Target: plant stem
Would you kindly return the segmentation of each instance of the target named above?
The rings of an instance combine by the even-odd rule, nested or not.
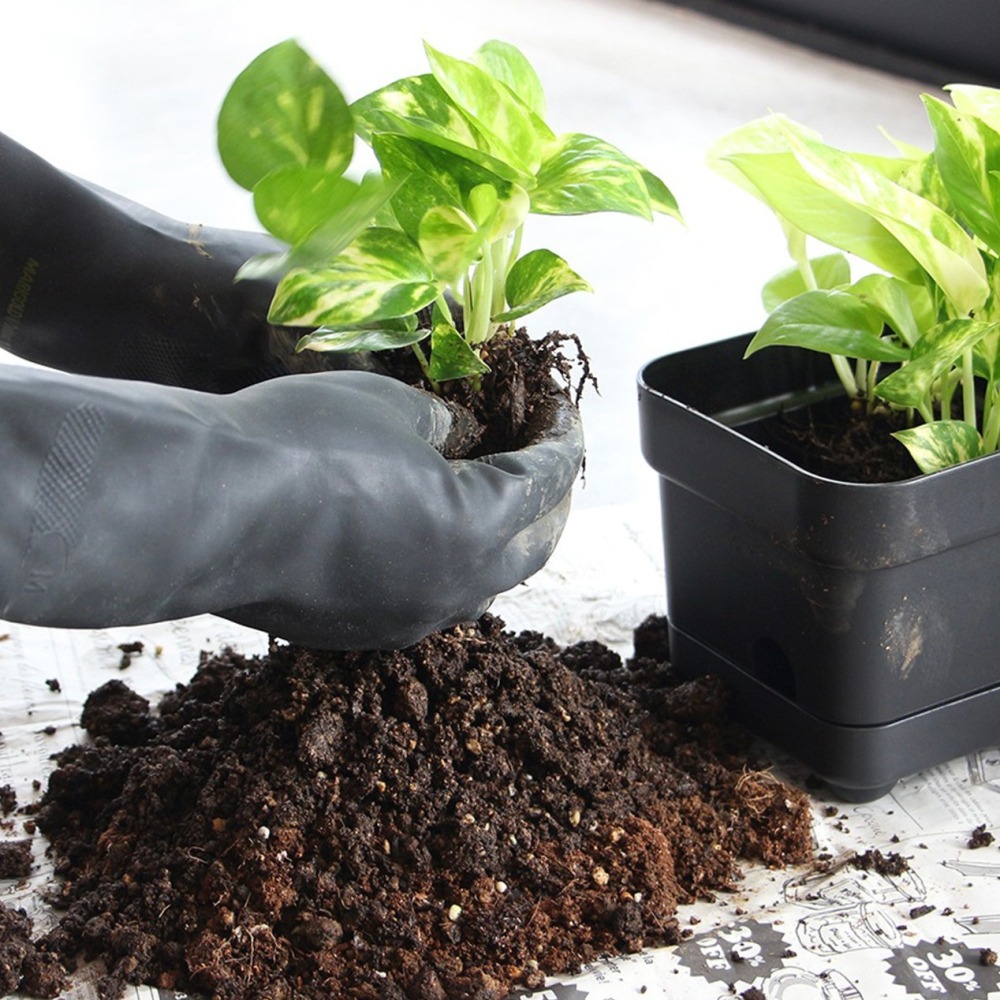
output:
[[[872,399],[868,391],[869,378],[868,377],[868,364],[866,360],[861,358],[856,358],[854,368],[854,383],[857,388],[858,395],[866,399],[866,409],[870,412],[872,405]]]
[[[950,419],[954,392],[961,375],[956,371],[946,372],[936,383],[937,394],[939,401],[940,418],[945,419]]]
[[[963,414],[965,421],[975,427],[978,427],[974,379],[973,353],[972,348],[968,348],[963,354],[963,368],[962,372],[963,394]]]
[[[507,274],[519,257],[523,236],[523,224],[515,229],[512,240],[508,257]],[[507,275],[505,274],[505,280]]]
[[[505,238],[493,243],[490,250],[493,260],[493,283],[490,307],[490,317],[504,311],[506,305],[505,290],[509,259],[509,241]]]
[[[861,393],[848,359],[846,357],[838,355],[831,355],[831,359],[837,374],[849,398],[854,399],[859,398]]]
[[[434,394],[439,394],[440,384],[431,378],[429,364],[426,356],[419,343],[414,343],[411,347],[417,359],[425,378]]]
[[[465,339],[471,346],[481,343],[489,339],[491,294],[493,282],[493,264],[492,255],[487,252],[476,266],[473,273],[471,293],[471,320],[467,310],[466,320]]]
[[[988,415],[984,419],[984,428],[982,438],[983,453],[996,451],[1000,440],[1000,405],[997,405],[996,394],[996,386],[992,386],[987,390],[985,411]]]
[[[875,390],[878,380],[878,374],[882,363],[878,361],[872,361],[868,366],[866,390],[866,396],[870,403],[874,403],[876,396]]]

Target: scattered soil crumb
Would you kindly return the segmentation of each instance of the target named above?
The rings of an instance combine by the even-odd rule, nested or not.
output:
[[[935,911],[936,907],[930,904],[924,904],[910,909],[909,914],[910,919],[918,919]]]
[[[135,656],[141,655],[144,649],[144,644],[140,641],[119,644],[117,648],[122,654],[119,663],[119,669],[125,670],[130,667]]]
[[[741,1000],[767,1000],[766,994],[760,989],[752,986],[740,993]]]
[[[10,815],[17,807],[18,801],[15,789],[10,784],[6,784],[0,787],[0,812],[4,816]]]
[[[997,964],[998,958],[997,952],[989,948],[981,948],[979,954],[980,965],[985,966],[994,966]]]
[[[20,990],[33,997],[52,998],[59,996],[67,986],[63,970],[55,957],[36,947],[32,940],[32,921],[21,911],[13,910],[0,902],[0,996]]]
[[[598,643],[561,648],[537,633],[508,634],[499,620],[487,615],[480,622],[438,633],[403,651],[343,654],[273,644],[267,656],[205,655],[193,680],[164,697],[156,711],[116,680],[93,693],[83,713],[96,742],[60,753],[36,820],[51,841],[61,882],[55,903],[64,915],[41,944],[72,967],[78,956],[104,961],[101,998],[120,997],[130,982],[209,995],[219,1000],[502,998],[514,988],[540,989],[548,974],[572,972],[594,958],[680,940],[677,906],[736,886],[742,859],[761,859],[773,867],[807,860],[812,853],[807,797],[748,763],[750,740],[727,716],[723,685],[711,679],[679,682],[667,664],[642,656],[626,664]]]
[[[879,849],[870,849],[861,854],[856,854],[849,862],[856,868],[867,871],[874,871],[878,874],[888,876],[898,876],[910,870],[909,862],[895,851],[884,854]]]
[[[0,841],[0,879],[16,879],[28,877],[31,873],[33,858],[30,839]]]
[[[61,686],[60,681],[56,678],[52,678],[45,681],[46,685],[51,692],[56,693],[61,692]]]
[[[975,828],[968,841],[967,846],[971,849],[976,849],[992,845],[995,841],[995,837],[991,832],[987,831],[985,823]]]

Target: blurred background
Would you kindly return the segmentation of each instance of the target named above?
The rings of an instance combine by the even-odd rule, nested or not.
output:
[[[762,317],[759,286],[787,263],[780,231],[766,210],[705,168],[704,155],[714,138],[750,119],[776,109],[812,126],[833,142],[860,150],[890,151],[880,128],[909,143],[928,146],[929,132],[918,95],[948,82],[983,78],[983,71],[935,65],[933,52],[915,61],[845,32],[832,36],[808,27],[808,15],[793,11],[776,21],[740,5],[704,3],[681,7],[658,0],[425,0],[368,0],[352,6],[337,0],[179,0],[157,4],[119,0],[49,0],[5,8],[5,54],[0,63],[0,130],[64,169],[184,221],[239,228],[255,227],[249,196],[224,175],[215,150],[215,116],[230,81],[260,50],[294,36],[320,61],[351,100],[392,79],[425,70],[421,39],[460,57],[494,36],[520,46],[540,72],[556,131],[584,131],[615,143],[663,177],[679,199],[686,225],[664,218],[651,225],[630,217],[607,215],[555,220],[532,217],[525,242],[557,251],[595,287],[595,293],[563,299],[530,319],[535,334],[556,328],[583,338],[601,387],[583,403],[588,442],[588,471],[577,498],[578,507],[631,503],[655,496],[656,479],[638,454],[635,379],[641,364],[664,352],[752,330]],[[960,21],[968,4],[931,3]],[[910,4],[882,4],[903,24]],[[835,37],[825,53],[798,44]],[[846,61],[855,49],[868,65]]]

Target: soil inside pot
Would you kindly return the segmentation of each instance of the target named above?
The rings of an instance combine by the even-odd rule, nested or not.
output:
[[[515,986],[540,988],[546,974],[572,971],[597,956],[678,941],[677,905],[735,886],[741,858],[778,866],[810,857],[810,812],[804,795],[748,765],[748,736],[728,719],[723,688],[713,679],[679,682],[666,661],[662,621],[650,622],[636,637],[637,658],[627,665],[597,642],[562,649],[536,633],[514,636],[488,615],[477,623],[437,634],[401,652],[337,654],[273,644],[268,655],[250,660],[230,651],[204,658],[193,680],[164,697],[155,711],[118,680],[93,693],[84,712],[94,742],[62,752],[36,819],[49,837],[62,880],[54,902],[66,911],[41,946],[71,967],[79,956],[104,962],[101,996],[119,997],[128,982],[182,989],[221,998],[502,998]]]
[[[906,426],[904,415],[883,409],[867,412],[862,404],[854,403],[843,395],[810,406],[781,413],[739,428],[741,432],[793,462],[806,471],[826,477],[852,483],[879,483],[899,481],[919,476],[920,472],[904,445],[890,435]]]

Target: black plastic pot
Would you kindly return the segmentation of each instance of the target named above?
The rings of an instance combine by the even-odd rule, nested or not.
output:
[[[765,428],[778,414],[807,406],[841,392],[824,355],[789,349],[765,351],[743,361],[746,336],[658,358],[642,370],[639,383],[640,433],[645,460],[660,474],[668,613],[673,663],[683,674],[717,673],[732,685],[738,714],[753,731],[796,755],[844,799],[865,802],[889,791],[899,778],[1000,740],[1000,616],[997,609],[1000,566],[1000,454],[934,474],[887,484],[850,484],[807,472],[765,446]]]

